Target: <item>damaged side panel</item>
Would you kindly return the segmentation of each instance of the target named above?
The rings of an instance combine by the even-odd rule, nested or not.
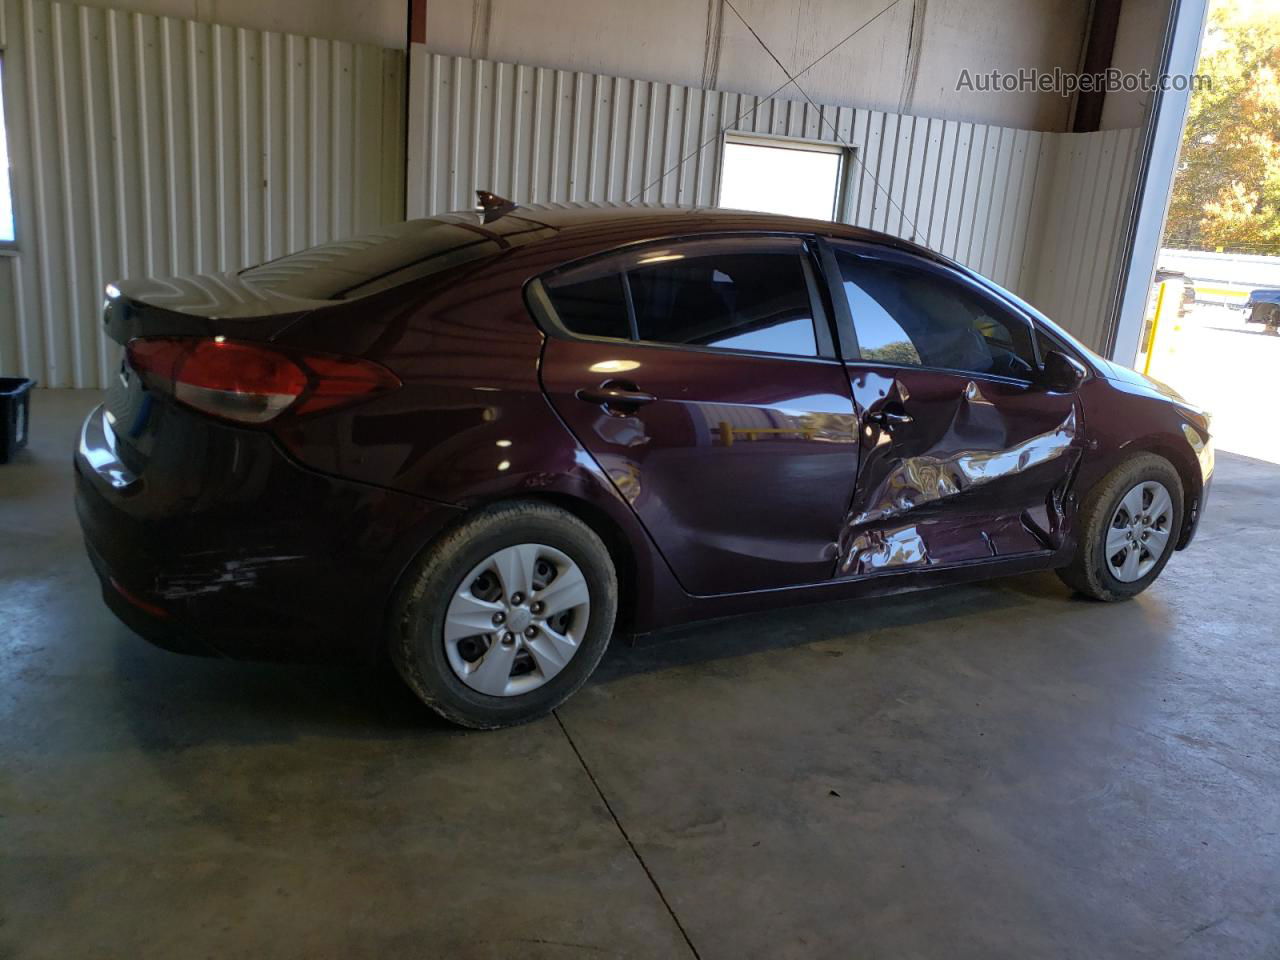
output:
[[[1064,544],[1074,506],[1070,485],[1080,456],[1080,415],[1073,397],[1042,392],[1021,384],[976,379],[936,371],[851,368],[854,396],[865,415],[861,437],[862,461],[857,490],[839,538],[837,577],[859,577],[886,570],[975,561],[1057,549]]]

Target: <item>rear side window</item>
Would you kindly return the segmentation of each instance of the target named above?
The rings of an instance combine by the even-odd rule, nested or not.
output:
[[[862,359],[873,361],[1026,379],[1031,376],[1036,363],[1031,330],[1027,322],[954,279],[930,271],[858,256],[839,250],[837,257]]]
[[[810,357],[818,355],[813,314],[801,259],[798,255],[763,253],[730,253],[662,261],[648,265],[640,264],[628,273],[635,310],[638,338],[643,341],[693,345]]]
[[[543,286],[561,324],[570,334],[804,357],[818,357],[820,350],[816,321],[801,241],[787,238],[718,238],[694,241],[667,248],[651,248],[593,262],[544,279]]]
[[[549,280],[544,285],[562,324],[572,333],[588,336],[628,339],[631,332],[624,290],[624,274],[612,271],[596,274],[572,274]]]

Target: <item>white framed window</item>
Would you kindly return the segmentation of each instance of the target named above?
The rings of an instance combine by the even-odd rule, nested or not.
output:
[[[4,112],[4,64],[3,51],[0,51],[0,246],[11,246],[16,240],[11,189],[10,168]]]
[[[745,136],[727,133],[723,147],[719,186],[719,206],[723,207],[818,219],[835,220],[839,217],[848,149],[837,145],[785,138]]]

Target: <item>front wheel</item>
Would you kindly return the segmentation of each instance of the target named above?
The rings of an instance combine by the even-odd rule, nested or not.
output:
[[[1086,596],[1105,601],[1125,600],[1143,591],[1157,578],[1173,552],[1182,524],[1183,487],[1176,469],[1166,459],[1149,453],[1135,457],[1118,466],[1089,493],[1078,516],[1079,539],[1076,554],[1067,566],[1057,571],[1062,581]]]
[[[486,729],[521,723],[548,713],[575,692],[593,672],[608,644],[616,615],[618,589],[614,564],[601,539],[581,521],[563,509],[537,502],[512,502],[483,509],[428,549],[410,570],[392,612],[391,654],[400,674],[423,701],[447,719],[464,726]]]

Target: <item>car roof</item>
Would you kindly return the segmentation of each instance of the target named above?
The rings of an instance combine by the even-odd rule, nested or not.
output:
[[[597,235],[614,232],[619,243],[633,242],[650,234],[654,239],[693,234],[724,232],[772,232],[803,233],[886,245],[951,265],[950,259],[922,245],[887,233],[830,221],[732,209],[648,203],[624,204],[597,202],[567,202],[516,206],[490,222],[508,217],[537,222],[556,231],[555,239],[566,240],[578,234]],[[459,212],[451,216],[466,216],[469,212]]]

